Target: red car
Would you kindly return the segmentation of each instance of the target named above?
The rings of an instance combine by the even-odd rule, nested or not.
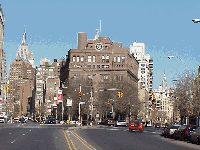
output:
[[[138,131],[143,132],[143,124],[141,120],[132,120],[134,121],[130,122],[129,127],[129,132],[132,132],[134,130],[140,130]]]

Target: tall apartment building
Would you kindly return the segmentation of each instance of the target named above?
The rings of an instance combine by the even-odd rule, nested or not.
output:
[[[35,78],[35,70],[33,67],[33,59],[29,59],[31,54],[29,52],[29,47],[27,43],[26,42],[26,34],[24,31],[23,39],[21,44],[18,49],[17,54],[15,59],[10,66],[9,75],[9,88],[10,90],[8,94],[9,106],[8,106],[10,111],[12,111],[14,116],[29,115],[31,111],[30,108],[31,101],[33,101],[34,90]]]
[[[153,77],[153,60],[150,56],[149,54],[145,54],[145,44],[143,43],[139,43],[135,42],[131,45],[130,46],[130,52],[135,58],[138,61],[139,65],[138,74],[139,84],[140,88],[145,89],[150,93],[148,94],[152,93]]]
[[[50,60],[49,60],[45,58],[41,60],[41,65],[38,67],[36,67],[36,84],[35,103],[35,114],[38,115],[42,113],[44,115],[48,115],[50,110],[51,113],[51,109],[54,99],[54,97],[57,97],[59,88],[60,86],[60,78],[59,80],[60,72],[60,66],[61,62],[57,62],[56,58],[52,64],[50,64]]]
[[[153,76],[153,58],[152,60],[149,54],[145,54],[145,44],[143,43],[137,43],[136,41],[131,45],[130,46],[130,52],[135,58],[138,62],[139,63],[138,72],[138,80],[139,78],[138,85],[139,99],[140,99],[142,104],[141,113],[143,117],[142,116],[144,123],[146,120],[150,120],[150,112],[152,109],[149,104],[150,104],[149,98],[149,94],[153,93],[152,92]]]
[[[6,96],[4,90],[4,86],[8,85],[7,84],[6,66],[6,55],[3,49],[4,32],[4,16],[3,11],[0,3],[0,112],[5,111],[4,108],[5,110],[6,104]]]
[[[94,109],[94,115],[98,110],[98,106],[96,102],[98,101],[97,95],[100,87],[99,83],[105,83],[109,81],[113,75],[119,80],[127,79],[132,85],[130,88],[137,87],[138,85],[138,63],[134,57],[129,53],[129,47],[122,47],[122,43],[115,43],[111,41],[109,37],[100,37],[98,34],[98,30],[96,30],[95,38],[91,40],[87,39],[87,33],[78,33],[78,49],[70,49],[68,53],[68,68],[69,72],[65,74],[67,75],[69,80],[72,79],[76,80],[81,78],[86,79],[91,79],[91,85],[88,89],[89,93],[92,86],[93,91],[97,91],[92,94],[90,102],[92,103],[90,109]],[[125,91],[124,92],[125,94],[129,94]],[[137,96],[137,91],[135,91],[135,92]],[[117,96],[117,90],[116,93]]]

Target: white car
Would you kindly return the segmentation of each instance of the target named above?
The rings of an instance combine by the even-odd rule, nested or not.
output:
[[[128,126],[128,123],[124,120],[119,120],[115,122],[115,126]]]
[[[60,123],[61,124],[66,124],[65,120],[61,120]]]

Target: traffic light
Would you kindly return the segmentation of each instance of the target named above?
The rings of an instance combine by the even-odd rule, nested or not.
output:
[[[118,92],[118,97],[121,97],[121,92]]]
[[[121,99],[123,96],[123,92],[121,92],[121,97],[120,95]]]
[[[110,104],[110,101],[108,99],[107,104]]]
[[[154,94],[152,94],[153,96],[152,104],[156,104],[156,99]]]
[[[149,100],[152,100],[152,94],[149,95]]]
[[[79,92],[79,98],[81,98],[82,92]]]

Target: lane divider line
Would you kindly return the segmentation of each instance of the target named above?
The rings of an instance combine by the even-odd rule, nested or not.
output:
[[[72,135],[73,135],[82,143],[89,149],[93,149],[96,150],[94,147],[89,144],[76,133],[72,131],[70,131]]]
[[[70,150],[72,150],[71,145],[70,147],[70,142],[69,142],[67,137],[64,131],[63,132],[66,139]]]

